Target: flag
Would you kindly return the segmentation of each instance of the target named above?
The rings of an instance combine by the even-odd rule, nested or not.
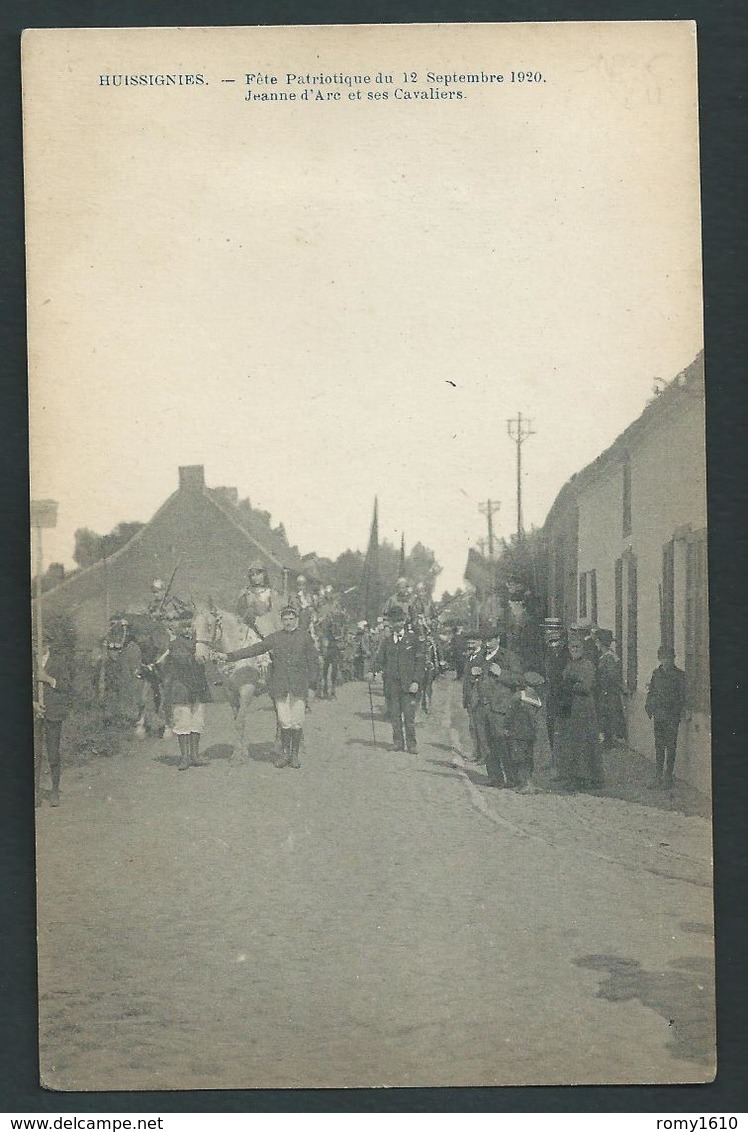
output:
[[[375,496],[373,515],[368,546],[362,572],[361,597],[361,616],[366,618],[370,625],[375,625],[382,606],[381,586],[379,571],[378,501]]]
[[[489,593],[493,587],[495,569],[494,564],[473,548],[469,548],[467,564],[464,573],[464,578],[480,593]]]
[[[398,569],[398,577],[404,577],[406,573],[406,561],[405,548],[404,531],[401,535],[400,554]]]

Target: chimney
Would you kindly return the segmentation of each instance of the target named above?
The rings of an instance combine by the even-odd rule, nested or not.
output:
[[[179,466],[179,487],[181,491],[203,492],[205,486],[204,465]]]

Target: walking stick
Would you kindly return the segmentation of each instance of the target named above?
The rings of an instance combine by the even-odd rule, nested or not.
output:
[[[370,704],[370,714],[374,744],[376,746],[377,744],[374,719],[373,699],[372,695],[371,680],[367,681]]]

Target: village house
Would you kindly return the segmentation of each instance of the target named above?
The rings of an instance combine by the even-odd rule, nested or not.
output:
[[[72,616],[81,639],[91,642],[103,638],[110,616],[119,611],[133,611],[147,606],[153,581],[158,577],[168,582],[174,573],[173,592],[183,600],[199,602],[212,598],[218,607],[234,610],[237,596],[245,584],[249,561],[260,560],[267,569],[273,586],[286,594],[303,566],[297,549],[289,546],[282,527],[271,528],[266,515],[240,503],[236,487],[206,488],[203,465],[179,467],[178,488],[157,511],[150,521],[115,553],[71,575],[44,595],[45,613],[64,612]]]
[[[543,526],[548,554],[548,613],[565,621],[586,620],[613,630],[622,662],[627,695],[629,745],[645,754],[653,753],[652,726],[644,711],[647,686],[661,643],[675,648],[678,666],[685,668],[687,691],[686,719],[681,731],[676,773],[702,790],[710,789],[710,687],[709,680],[704,365],[702,355],[654,396],[641,415],[594,462],[574,476],[561,490]]]

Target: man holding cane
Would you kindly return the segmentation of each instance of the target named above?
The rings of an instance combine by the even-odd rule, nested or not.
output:
[[[426,643],[410,626],[406,626],[406,611],[393,605],[388,614],[391,629],[383,638],[372,664],[372,673],[382,672],[385,698],[389,717],[392,724],[394,749],[417,753],[415,722],[416,709],[423,683],[426,663]]]

